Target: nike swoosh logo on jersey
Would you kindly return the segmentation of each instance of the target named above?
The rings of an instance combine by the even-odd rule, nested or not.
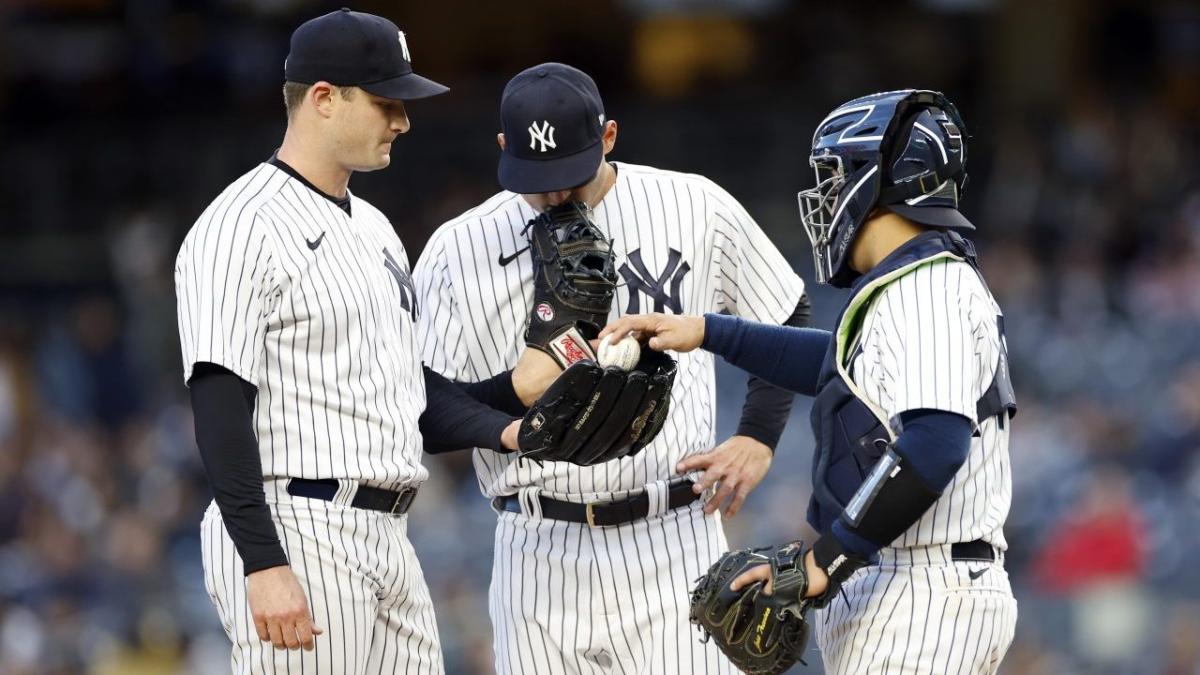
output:
[[[987,568],[982,568],[978,570],[969,570],[968,574],[971,580],[976,580],[982,576],[987,570]]]
[[[528,245],[508,256],[505,256],[501,253],[498,260],[500,266],[506,266],[519,256],[522,253],[529,249]]]
[[[321,244],[326,232],[323,231],[319,237],[314,241],[310,241],[306,239],[307,244],[310,249],[315,251]]]

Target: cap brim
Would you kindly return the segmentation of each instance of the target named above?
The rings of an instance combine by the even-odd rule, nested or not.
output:
[[[914,222],[930,226],[958,230],[975,230],[974,226],[959,210],[948,207],[931,207],[914,206],[903,204],[891,204],[884,207]]]
[[[426,98],[442,94],[450,91],[448,87],[413,73],[409,73],[401,76],[358,86],[369,93],[385,98],[397,100],[412,100]]]
[[[586,183],[596,175],[603,158],[603,143],[598,141],[593,146],[568,156],[546,160],[516,158],[508,152],[501,152],[497,175],[500,185],[505,189],[518,194],[535,194],[553,192],[570,189]]]

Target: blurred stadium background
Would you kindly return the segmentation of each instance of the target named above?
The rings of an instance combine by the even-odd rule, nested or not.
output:
[[[794,192],[812,182],[804,158],[813,125],[836,103],[869,91],[915,86],[944,90],[958,103],[973,134],[965,209],[978,226],[984,268],[1006,312],[1020,406],[1013,446],[1016,493],[1008,527],[1008,567],[1021,604],[1018,631],[1004,673],[1200,673],[1200,187],[1200,4],[1182,0],[902,0],[845,3],[772,0],[516,0],[492,3],[361,1],[353,8],[388,15],[406,31],[419,70],[454,87],[451,95],[410,105],[414,131],[398,141],[391,169],[355,178],[352,188],[388,213],[414,257],[437,225],[494,192],[499,93],[508,76],[541,60],[564,60],[593,74],[621,131],[614,159],[706,174],[740,198],[807,279],[812,279],[808,245],[797,222]],[[209,495],[194,442],[178,354],[172,274],[174,254],[192,221],[225,184],[271,153],[282,134],[281,72],[289,33],[299,22],[338,6],[311,0],[5,0],[0,6],[0,470],[0,673],[228,673],[228,644],[202,587],[197,526]],[[494,517],[477,491],[466,453],[430,463],[434,476],[419,498],[410,530],[433,588],[450,673],[491,673],[486,595]],[[811,447],[805,401],[801,399],[770,474],[727,530],[735,547],[802,535]],[[745,378],[726,369],[721,376],[721,433],[733,430]],[[812,289],[821,325],[828,326],[841,297],[826,289]]]

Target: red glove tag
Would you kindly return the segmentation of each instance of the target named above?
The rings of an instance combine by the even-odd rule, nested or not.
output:
[[[555,359],[559,364],[564,369],[577,362],[586,359],[596,361],[596,356],[589,343],[580,333],[577,328],[572,327],[550,340],[549,346]]]

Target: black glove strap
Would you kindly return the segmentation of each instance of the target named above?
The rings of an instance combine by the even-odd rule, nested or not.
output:
[[[817,539],[813,547],[814,562],[820,568],[825,571],[828,577],[828,585],[825,592],[820,596],[812,600],[815,607],[824,607],[839,592],[843,583],[858,570],[869,564],[868,560],[845,549],[837,538],[832,534],[827,534]]]
[[[803,602],[809,586],[809,582],[804,563],[804,556],[807,550],[803,541],[797,540],[781,546],[777,548],[770,558],[772,570],[773,588],[774,594],[798,604]]]

